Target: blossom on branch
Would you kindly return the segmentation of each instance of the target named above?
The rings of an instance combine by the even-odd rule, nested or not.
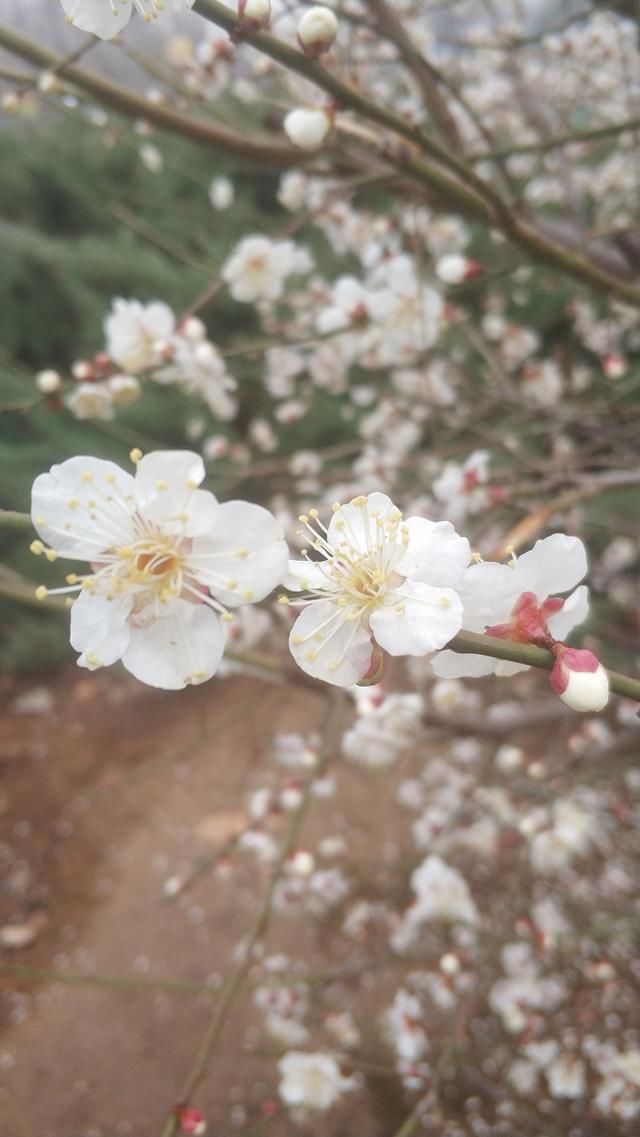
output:
[[[328,529],[319,521],[317,509],[300,518],[314,551],[322,558],[314,561],[303,548],[303,559],[290,561],[287,588],[305,594],[299,599],[282,598],[283,602],[302,609],[291,632],[289,645],[296,662],[308,674],[339,686],[348,686],[363,680],[377,664],[380,651],[393,655],[424,655],[446,645],[461,628],[463,607],[455,589],[468,564],[470,553],[468,541],[460,536],[449,522],[433,522],[420,517],[405,519],[386,494],[375,492],[335,507]]]
[[[469,567],[457,589],[464,605],[463,626],[467,631],[485,632],[495,637],[548,646],[551,639],[564,640],[574,628],[586,618],[588,611],[588,591],[585,586],[575,587],[587,572],[586,550],[580,539],[562,534],[555,534],[535,543],[533,549],[505,565],[494,562],[482,562]],[[524,669],[525,665],[507,661],[498,661],[487,656],[446,651],[437,655],[432,665],[436,674],[444,679],[492,674],[510,675]],[[557,595],[576,588],[564,599]]]
[[[71,609],[71,644],[80,654],[79,665],[93,670],[120,660],[139,681],[170,690],[206,681],[216,672],[226,643],[221,621],[230,618],[227,609],[264,598],[282,579],[287,565],[287,550],[280,525],[265,508],[241,500],[219,504],[213,494],[198,488],[206,475],[201,457],[186,450],[131,455],[137,462],[135,478],[110,461],[87,457],[73,457],[36,478],[32,492],[32,520],[43,541],[33,542],[32,550],[53,560],[57,556],[90,562],[90,572],[67,575],[67,587],[51,591],[61,593],[80,593]],[[41,585],[36,594],[43,599],[49,591]]]

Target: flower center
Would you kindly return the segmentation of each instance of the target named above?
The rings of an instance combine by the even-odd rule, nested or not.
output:
[[[127,590],[145,593],[150,591],[162,599],[179,596],[182,589],[184,558],[179,549],[180,542],[175,539],[164,537],[158,534],[154,534],[136,541],[133,545],[115,549],[113,560],[103,568],[104,575],[117,593]]]

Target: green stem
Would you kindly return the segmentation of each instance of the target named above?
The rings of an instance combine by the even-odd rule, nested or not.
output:
[[[551,652],[531,644],[519,643],[490,636],[461,630],[446,647],[456,652],[479,654],[500,660],[509,661],[551,671],[555,661]],[[640,702],[640,681],[610,670],[608,672],[610,689],[617,694]]]
[[[0,510],[0,528],[11,528],[19,530],[32,529],[32,522],[29,514],[11,510]]]

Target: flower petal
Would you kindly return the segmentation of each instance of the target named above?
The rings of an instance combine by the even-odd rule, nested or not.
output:
[[[122,657],[129,644],[130,631],[127,619],[133,605],[133,596],[125,595],[109,600],[105,597],[87,592],[82,592],[71,609],[70,641],[73,648],[82,653],[77,661],[78,665],[93,670],[99,667],[111,665]]]
[[[296,560],[290,559],[288,563],[288,572],[283,581],[283,586],[292,591],[302,591],[333,588],[334,583],[328,572],[328,561],[313,561],[306,559],[300,559]]]
[[[69,459],[35,478],[32,490],[32,521],[39,535],[62,556],[89,561],[97,559],[99,553],[107,549],[127,544],[132,540],[134,499],[134,479],[112,462],[90,457],[78,456]]]
[[[399,511],[386,494],[375,492],[361,499],[353,499],[363,504],[345,503],[333,515],[328,527],[327,542],[338,551],[346,545],[363,553],[375,547],[378,542],[378,525],[386,519],[393,516],[400,516]]]
[[[562,610],[548,620],[548,628],[555,639],[562,641],[566,639],[572,630],[587,618],[589,611],[589,589],[583,585],[577,588],[564,602]]]
[[[91,33],[104,40],[108,40],[114,37],[126,26],[130,19],[132,11],[131,0],[123,0],[117,5],[113,6],[103,0],[62,0],[62,6],[65,13],[71,20],[74,26],[83,31]]]
[[[162,528],[165,533],[182,533],[192,535],[206,531],[213,524],[217,502],[213,494],[196,490],[206,475],[202,459],[198,454],[187,451],[159,451],[147,454],[139,462],[136,469],[135,488],[136,498],[140,512],[145,519]]]
[[[233,501],[220,505],[217,510],[215,526],[211,534],[195,540],[188,558],[188,566],[197,580],[208,587],[213,595],[224,604],[234,607],[243,603],[262,600],[285,578],[288,562],[288,550],[281,525],[268,510],[255,504],[242,501]]]
[[[444,647],[460,629],[462,622],[462,603],[457,593],[450,589],[433,587],[423,583],[406,580],[401,586],[389,594],[390,602],[374,611],[370,619],[370,625],[377,643],[391,655],[424,655]]]
[[[125,668],[143,683],[163,689],[181,689],[190,684],[199,684],[211,678],[218,668],[225,647],[225,639],[220,620],[214,612],[205,605],[194,605],[182,600],[176,600],[169,615],[142,627],[131,627],[129,645],[122,658]]]
[[[432,585],[455,586],[460,580],[469,565],[470,555],[470,548],[468,540],[458,534],[449,521],[435,522],[419,517],[410,517],[405,523],[409,538],[407,547],[396,567],[397,572],[406,577]]]
[[[328,601],[319,600],[310,603],[301,613],[295,623],[289,639],[290,650],[298,666],[309,675],[338,686],[350,686],[359,681],[369,670],[372,653],[371,632],[361,621],[346,619],[347,610]]]
[[[456,590],[462,599],[464,609],[463,624],[465,630],[483,632],[488,627],[508,620],[515,602],[521,591],[514,571],[510,566],[492,562],[484,562],[469,566]]]
[[[586,552],[583,543],[577,538],[562,534],[554,534],[536,542],[533,548],[519,557],[514,569],[519,585],[519,592],[534,591],[539,600],[565,592],[575,587],[586,574],[588,568]]]

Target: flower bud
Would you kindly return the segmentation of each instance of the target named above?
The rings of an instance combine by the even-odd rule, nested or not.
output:
[[[444,283],[450,285],[458,285],[479,275],[483,272],[482,266],[477,262],[460,254],[448,254],[438,260],[435,267],[436,276]]]
[[[290,142],[296,147],[303,150],[312,151],[321,147],[327,138],[332,128],[332,118],[322,109],[304,109],[300,108],[290,111],[286,116],[284,122],[284,129]]]
[[[206,1131],[206,1123],[205,1118],[201,1111],[192,1107],[185,1105],[179,1105],[174,1112],[182,1133],[194,1135],[194,1137],[201,1137]]]
[[[297,31],[299,43],[306,55],[316,58],[330,49],[336,39],[338,28],[338,23],[334,12],[326,6],[315,6],[306,11],[299,23]]]
[[[51,395],[56,393],[62,388],[62,379],[60,375],[57,371],[50,369],[46,369],[37,373],[35,377],[35,382],[37,390],[44,395]]]
[[[563,702],[572,709],[581,712],[598,712],[606,706],[609,698],[609,683],[607,672],[593,653],[584,649],[571,649],[560,643],[553,648],[556,659],[550,677],[551,687]]]
[[[238,0],[238,14],[244,26],[254,30],[263,29],[269,26],[271,18],[271,5],[270,0]]]

